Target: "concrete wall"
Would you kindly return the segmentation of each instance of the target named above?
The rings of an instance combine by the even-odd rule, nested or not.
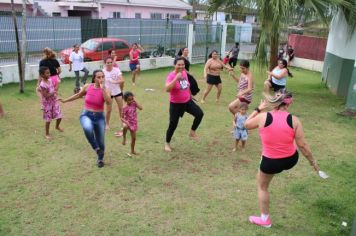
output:
[[[142,70],[146,70],[167,67],[172,67],[173,69],[173,64],[174,58],[168,57],[159,57],[161,58],[156,58],[140,59],[141,67]],[[2,74],[3,79],[2,83],[4,84],[11,83],[15,83],[19,82],[18,72],[18,68],[17,64],[13,65],[0,66],[0,71]],[[26,80],[34,80],[38,78],[38,65],[28,65],[26,69]],[[97,69],[103,69],[103,61],[98,61],[96,62],[87,62],[86,65],[87,69],[91,72]],[[62,70],[61,77],[74,77],[74,72],[68,72],[68,65],[61,65]],[[122,71],[129,71],[129,61],[118,61],[119,67]]]
[[[308,59],[295,57],[291,63],[291,67],[292,66],[309,70],[321,72],[323,70],[324,62],[322,61]]]
[[[356,60],[355,62],[352,75],[351,81],[349,87],[349,88],[346,105],[347,108],[356,110]]]

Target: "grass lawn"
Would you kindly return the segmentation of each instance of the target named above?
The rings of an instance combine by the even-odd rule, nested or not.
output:
[[[255,175],[259,164],[261,146],[257,131],[250,132],[245,153],[232,151],[234,141],[231,136],[232,117],[226,107],[236,94],[236,83],[224,73],[223,78],[223,92],[220,104],[215,103],[216,89],[208,96],[206,104],[200,105],[205,114],[198,131],[201,141],[197,142],[190,141],[187,136],[193,119],[188,113],[181,119],[171,143],[175,151],[169,154],[163,151],[165,132],[168,125],[168,94],[163,91],[165,77],[172,68],[142,72],[142,79],[132,89],[129,74],[124,74],[126,89],[134,92],[137,100],[143,105],[143,111],[138,111],[139,128],[136,148],[140,156],[132,158],[126,156],[130,145],[121,146],[122,139],[114,137],[114,132],[120,128],[115,106],[112,116],[112,127],[106,135],[106,166],[100,170],[96,166],[96,157],[85,138],[78,119],[83,105],[83,99],[62,105],[64,116],[62,126],[66,132],[57,133],[52,122],[50,131],[54,139],[49,141],[44,138],[44,125],[38,99],[34,92],[35,82],[26,82],[26,94],[18,94],[18,85],[12,84],[0,87],[0,99],[7,113],[6,117],[0,120],[0,156],[3,166],[0,170],[0,235],[246,235],[349,235],[356,212],[356,183],[355,178],[356,164],[355,160],[356,120],[339,116],[335,113],[344,110],[344,101],[332,95],[321,82],[319,73],[292,68],[295,77],[288,80],[288,88],[294,92],[295,101],[289,110],[299,117],[304,126],[306,137],[321,168],[331,176],[324,181],[314,173],[305,158],[301,156],[298,165],[291,170],[280,174],[273,179],[270,189],[272,229],[265,229],[248,223],[248,215],[259,214],[257,199]],[[260,72],[253,66],[256,83],[254,99],[249,112],[259,103],[265,72]],[[74,79],[64,79],[60,89],[61,96],[66,97],[72,94]],[[206,87],[202,78],[203,65],[192,65],[192,72],[199,81],[202,90]],[[145,92],[144,88],[154,88],[154,92]],[[347,227],[340,225],[344,221],[348,223]]]

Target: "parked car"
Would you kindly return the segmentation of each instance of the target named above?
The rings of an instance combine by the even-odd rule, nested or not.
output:
[[[128,42],[122,39],[116,38],[92,38],[81,44],[81,49],[84,54],[84,61],[98,61],[103,59],[108,55],[109,51],[115,50],[117,57],[117,61],[124,60],[129,60],[129,53],[131,48]],[[67,48],[60,51],[59,55],[62,62],[69,65],[69,57],[73,49],[74,48]]]

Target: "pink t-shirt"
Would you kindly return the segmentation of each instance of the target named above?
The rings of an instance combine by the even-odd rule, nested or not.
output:
[[[87,90],[85,97],[85,102],[84,100],[85,105],[85,109],[90,110],[99,111],[103,111],[104,109],[104,105],[105,101],[102,88],[95,88],[94,84],[90,84]]]
[[[178,80],[173,88],[170,93],[170,102],[175,103],[185,103],[189,101],[191,99],[190,86],[188,79],[188,77],[186,71],[183,71],[182,74],[183,80]],[[166,84],[170,83],[175,77],[177,72],[173,71],[169,73],[166,80]]]
[[[119,68],[112,67],[114,68],[110,71],[105,70],[107,69],[103,69],[103,72],[105,76],[105,85],[111,92],[111,96],[115,96],[121,93],[122,92],[119,85],[120,84],[112,83],[112,81],[118,82],[116,81],[119,81],[119,77],[123,74],[122,73]]]

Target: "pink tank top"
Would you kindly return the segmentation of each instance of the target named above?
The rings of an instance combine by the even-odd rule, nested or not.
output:
[[[259,134],[261,139],[262,145],[262,155],[269,158],[273,159],[277,159],[286,158],[292,156],[296,151],[296,147],[294,142],[295,138],[295,133],[294,129],[289,126],[287,122],[287,118],[290,113],[283,111],[274,111],[269,113],[274,117],[272,123],[266,127],[259,128]]]
[[[100,88],[95,88],[93,83],[88,88],[85,97],[85,109],[87,109],[93,111],[103,111],[104,109],[104,102],[105,102],[103,94],[103,90]]]
[[[137,50],[132,50],[132,57],[134,58],[138,58],[140,54],[141,53]],[[130,63],[134,64],[139,62],[139,60],[137,59],[135,60],[130,60]]]

